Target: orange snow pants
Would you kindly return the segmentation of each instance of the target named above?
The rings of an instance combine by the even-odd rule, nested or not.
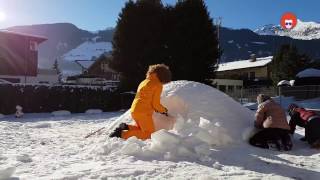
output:
[[[154,122],[153,124],[152,114],[137,113],[133,113],[131,114],[133,119],[136,123],[136,126],[132,125],[129,125],[129,130],[126,131],[122,131],[121,137],[124,139],[127,139],[133,136],[135,136],[139,139],[145,140],[151,138],[151,135],[154,131],[155,133]]]

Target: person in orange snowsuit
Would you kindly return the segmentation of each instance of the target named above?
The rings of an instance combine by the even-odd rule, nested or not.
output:
[[[112,137],[120,137],[124,139],[127,139],[133,136],[143,140],[151,138],[151,134],[155,131],[154,123],[152,117],[154,111],[168,116],[168,111],[160,102],[160,97],[163,89],[163,85],[171,81],[171,72],[169,69],[169,67],[163,64],[149,65],[149,69],[146,75],[146,79],[140,83],[138,87],[137,92],[130,109],[132,117],[136,125],[128,125],[122,122],[119,127],[109,136]]]

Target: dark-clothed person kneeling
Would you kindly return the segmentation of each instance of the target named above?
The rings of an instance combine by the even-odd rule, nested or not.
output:
[[[301,140],[306,141],[309,143],[312,148],[315,148],[320,149],[320,116],[318,115],[313,111],[302,108],[295,104],[291,104],[288,109],[288,112],[291,118],[289,123],[290,127],[290,134],[294,134],[297,125],[301,127],[305,128],[305,137],[301,138]]]
[[[250,137],[249,143],[254,146],[262,148],[269,148],[271,144],[275,146],[278,150],[283,150],[287,151],[292,149],[292,144],[291,139],[289,133],[290,128],[286,118],[285,112],[282,107],[268,96],[261,94],[257,96],[258,109],[255,115],[256,120],[255,121],[255,127],[259,129],[259,132],[255,134],[251,139]]]

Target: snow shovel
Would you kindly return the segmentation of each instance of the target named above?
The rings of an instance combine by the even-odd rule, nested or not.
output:
[[[99,129],[91,133],[90,133],[83,138],[87,138],[95,134],[96,133],[97,133],[104,129],[106,127],[103,127]]]
[[[128,113],[131,113],[128,111],[122,115],[117,119],[108,127],[103,127],[91,133],[90,133],[83,138],[87,138],[103,130],[104,129],[106,129],[107,134],[108,133],[122,122],[121,119],[122,121],[123,117],[126,117]]]

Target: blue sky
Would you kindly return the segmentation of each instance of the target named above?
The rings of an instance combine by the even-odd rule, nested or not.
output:
[[[18,25],[24,25],[50,23],[63,22],[69,22],[74,24],[80,28],[93,31],[115,26],[118,15],[127,0],[0,0],[0,28],[3,28]],[[266,24],[278,24],[282,14],[289,11],[295,13],[300,20],[307,21],[313,21],[320,22],[320,0],[205,0],[211,17],[222,17],[222,25],[227,27],[236,28],[246,28],[255,29]],[[174,4],[176,0],[162,0],[166,4]],[[1,20],[1,14],[5,14],[5,18]]]

